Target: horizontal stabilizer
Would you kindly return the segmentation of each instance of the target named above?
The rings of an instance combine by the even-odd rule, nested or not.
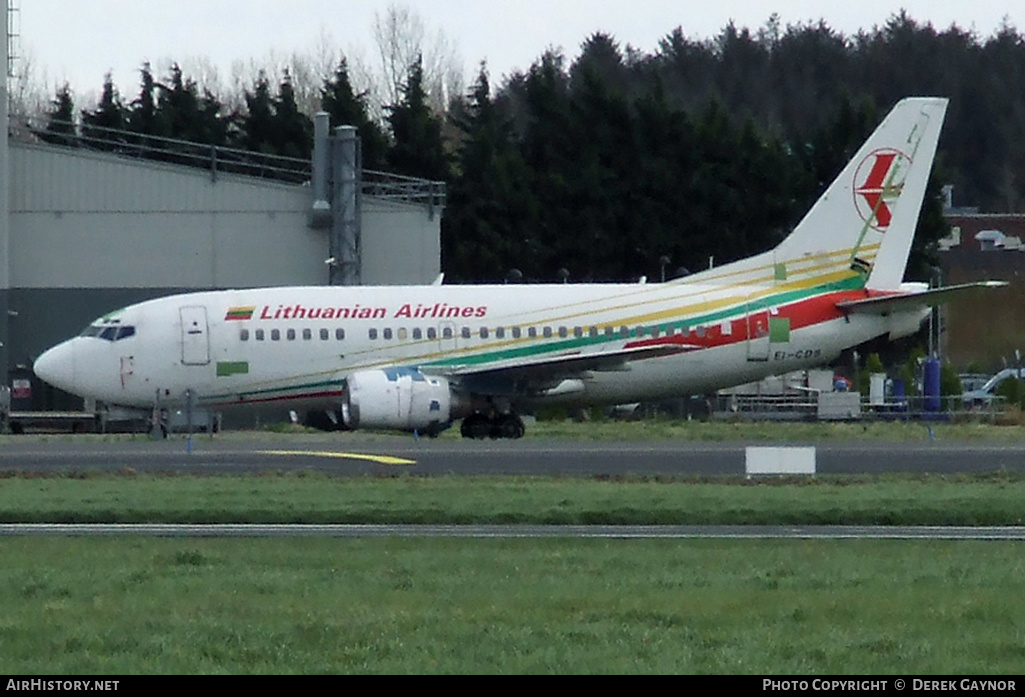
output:
[[[974,296],[992,289],[1005,287],[1008,283],[1001,281],[987,281],[985,282],[971,283],[909,293],[896,293],[859,300],[848,301],[837,303],[837,307],[845,313],[857,313],[879,315],[885,315],[894,312],[919,310],[945,303],[951,300]]]

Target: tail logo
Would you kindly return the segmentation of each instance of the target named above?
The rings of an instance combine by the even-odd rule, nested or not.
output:
[[[882,148],[870,153],[862,162],[857,169],[854,180],[856,185],[854,191],[855,205],[860,216],[870,227],[882,232],[888,228],[892,220],[892,207],[901,194],[906,176],[912,161],[908,156],[897,150],[890,148]]]

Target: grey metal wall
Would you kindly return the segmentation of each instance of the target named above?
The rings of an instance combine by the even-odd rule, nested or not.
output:
[[[213,178],[209,172],[45,145],[10,144],[10,288],[166,287],[211,288],[315,284],[327,283],[328,233],[306,225],[311,198],[309,188],[225,174]],[[440,271],[440,217],[423,206],[366,198],[363,208],[364,283],[369,284],[414,284],[431,282]]]
[[[362,278],[365,285],[392,285],[395,278],[417,279],[416,283],[427,284],[433,282],[440,272],[440,210],[435,210],[431,216],[426,207],[365,197],[362,206]]]

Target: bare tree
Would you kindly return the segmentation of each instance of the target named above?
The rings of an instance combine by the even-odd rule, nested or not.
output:
[[[17,57],[12,66],[13,70],[9,83],[9,111],[12,122],[20,122],[39,117],[46,113],[50,106],[52,92],[45,87],[48,81],[45,71],[41,78],[37,77],[35,61],[31,53],[23,53]]]
[[[462,63],[454,46],[440,29],[430,36],[422,18],[408,7],[392,4],[384,14],[375,14],[374,35],[380,59],[382,97],[386,105],[398,104],[401,100],[403,88],[409,81],[410,69],[418,60],[422,61],[424,84],[431,107],[436,113],[444,113],[451,98],[462,94],[464,85]]]

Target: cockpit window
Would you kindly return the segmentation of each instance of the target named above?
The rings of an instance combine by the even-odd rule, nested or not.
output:
[[[79,337],[89,337],[98,338],[112,342],[121,340],[135,335],[136,331],[135,327],[131,325],[120,326],[102,325],[90,325],[80,333]]]

